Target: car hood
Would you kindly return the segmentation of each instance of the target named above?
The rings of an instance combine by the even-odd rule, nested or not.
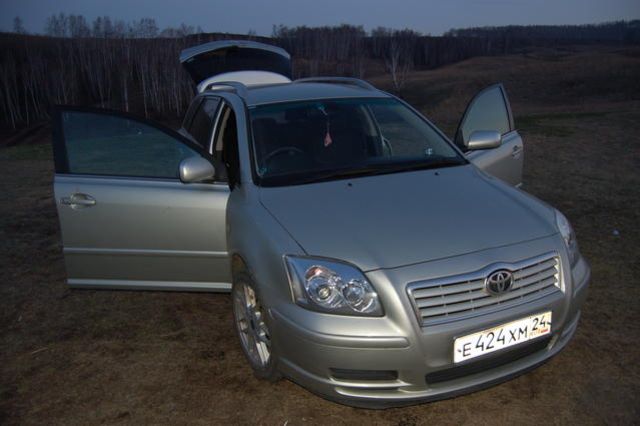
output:
[[[260,200],[265,207],[309,255],[339,259],[353,263],[365,271],[403,266],[517,243],[547,236],[557,233],[552,209],[529,195],[481,172],[471,165],[457,167],[371,176],[310,184],[260,189]]]

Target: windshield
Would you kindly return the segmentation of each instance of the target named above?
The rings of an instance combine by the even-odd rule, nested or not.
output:
[[[402,103],[392,98],[369,98],[365,99],[332,99],[316,101],[281,103],[255,107],[250,110],[253,132],[254,168],[260,184],[264,186],[275,186],[297,184],[356,176],[460,165],[467,162],[431,125]]]

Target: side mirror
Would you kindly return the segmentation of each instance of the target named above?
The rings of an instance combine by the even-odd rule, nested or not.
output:
[[[465,146],[470,150],[479,150],[495,148],[500,146],[502,142],[502,137],[499,131],[487,130],[479,130],[472,132]]]
[[[184,183],[189,183],[200,182],[206,180],[213,179],[215,175],[215,168],[210,162],[203,158],[198,156],[195,156],[184,159],[180,164],[179,171],[180,180]]]

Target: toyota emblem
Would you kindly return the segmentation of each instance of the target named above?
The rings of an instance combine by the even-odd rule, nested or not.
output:
[[[497,296],[501,295],[507,292],[511,289],[513,282],[513,277],[511,272],[507,270],[498,270],[493,272],[486,278],[485,283],[485,287],[488,292],[492,295]]]

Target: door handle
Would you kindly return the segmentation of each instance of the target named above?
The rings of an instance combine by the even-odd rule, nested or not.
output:
[[[519,156],[520,155],[522,151],[522,147],[518,145],[515,145],[512,150],[512,154],[511,154],[514,158]]]
[[[95,206],[96,202],[95,198],[87,194],[79,193],[75,193],[68,197],[63,197],[61,200],[61,204],[65,205],[69,205],[70,207],[75,209],[88,207]]]

